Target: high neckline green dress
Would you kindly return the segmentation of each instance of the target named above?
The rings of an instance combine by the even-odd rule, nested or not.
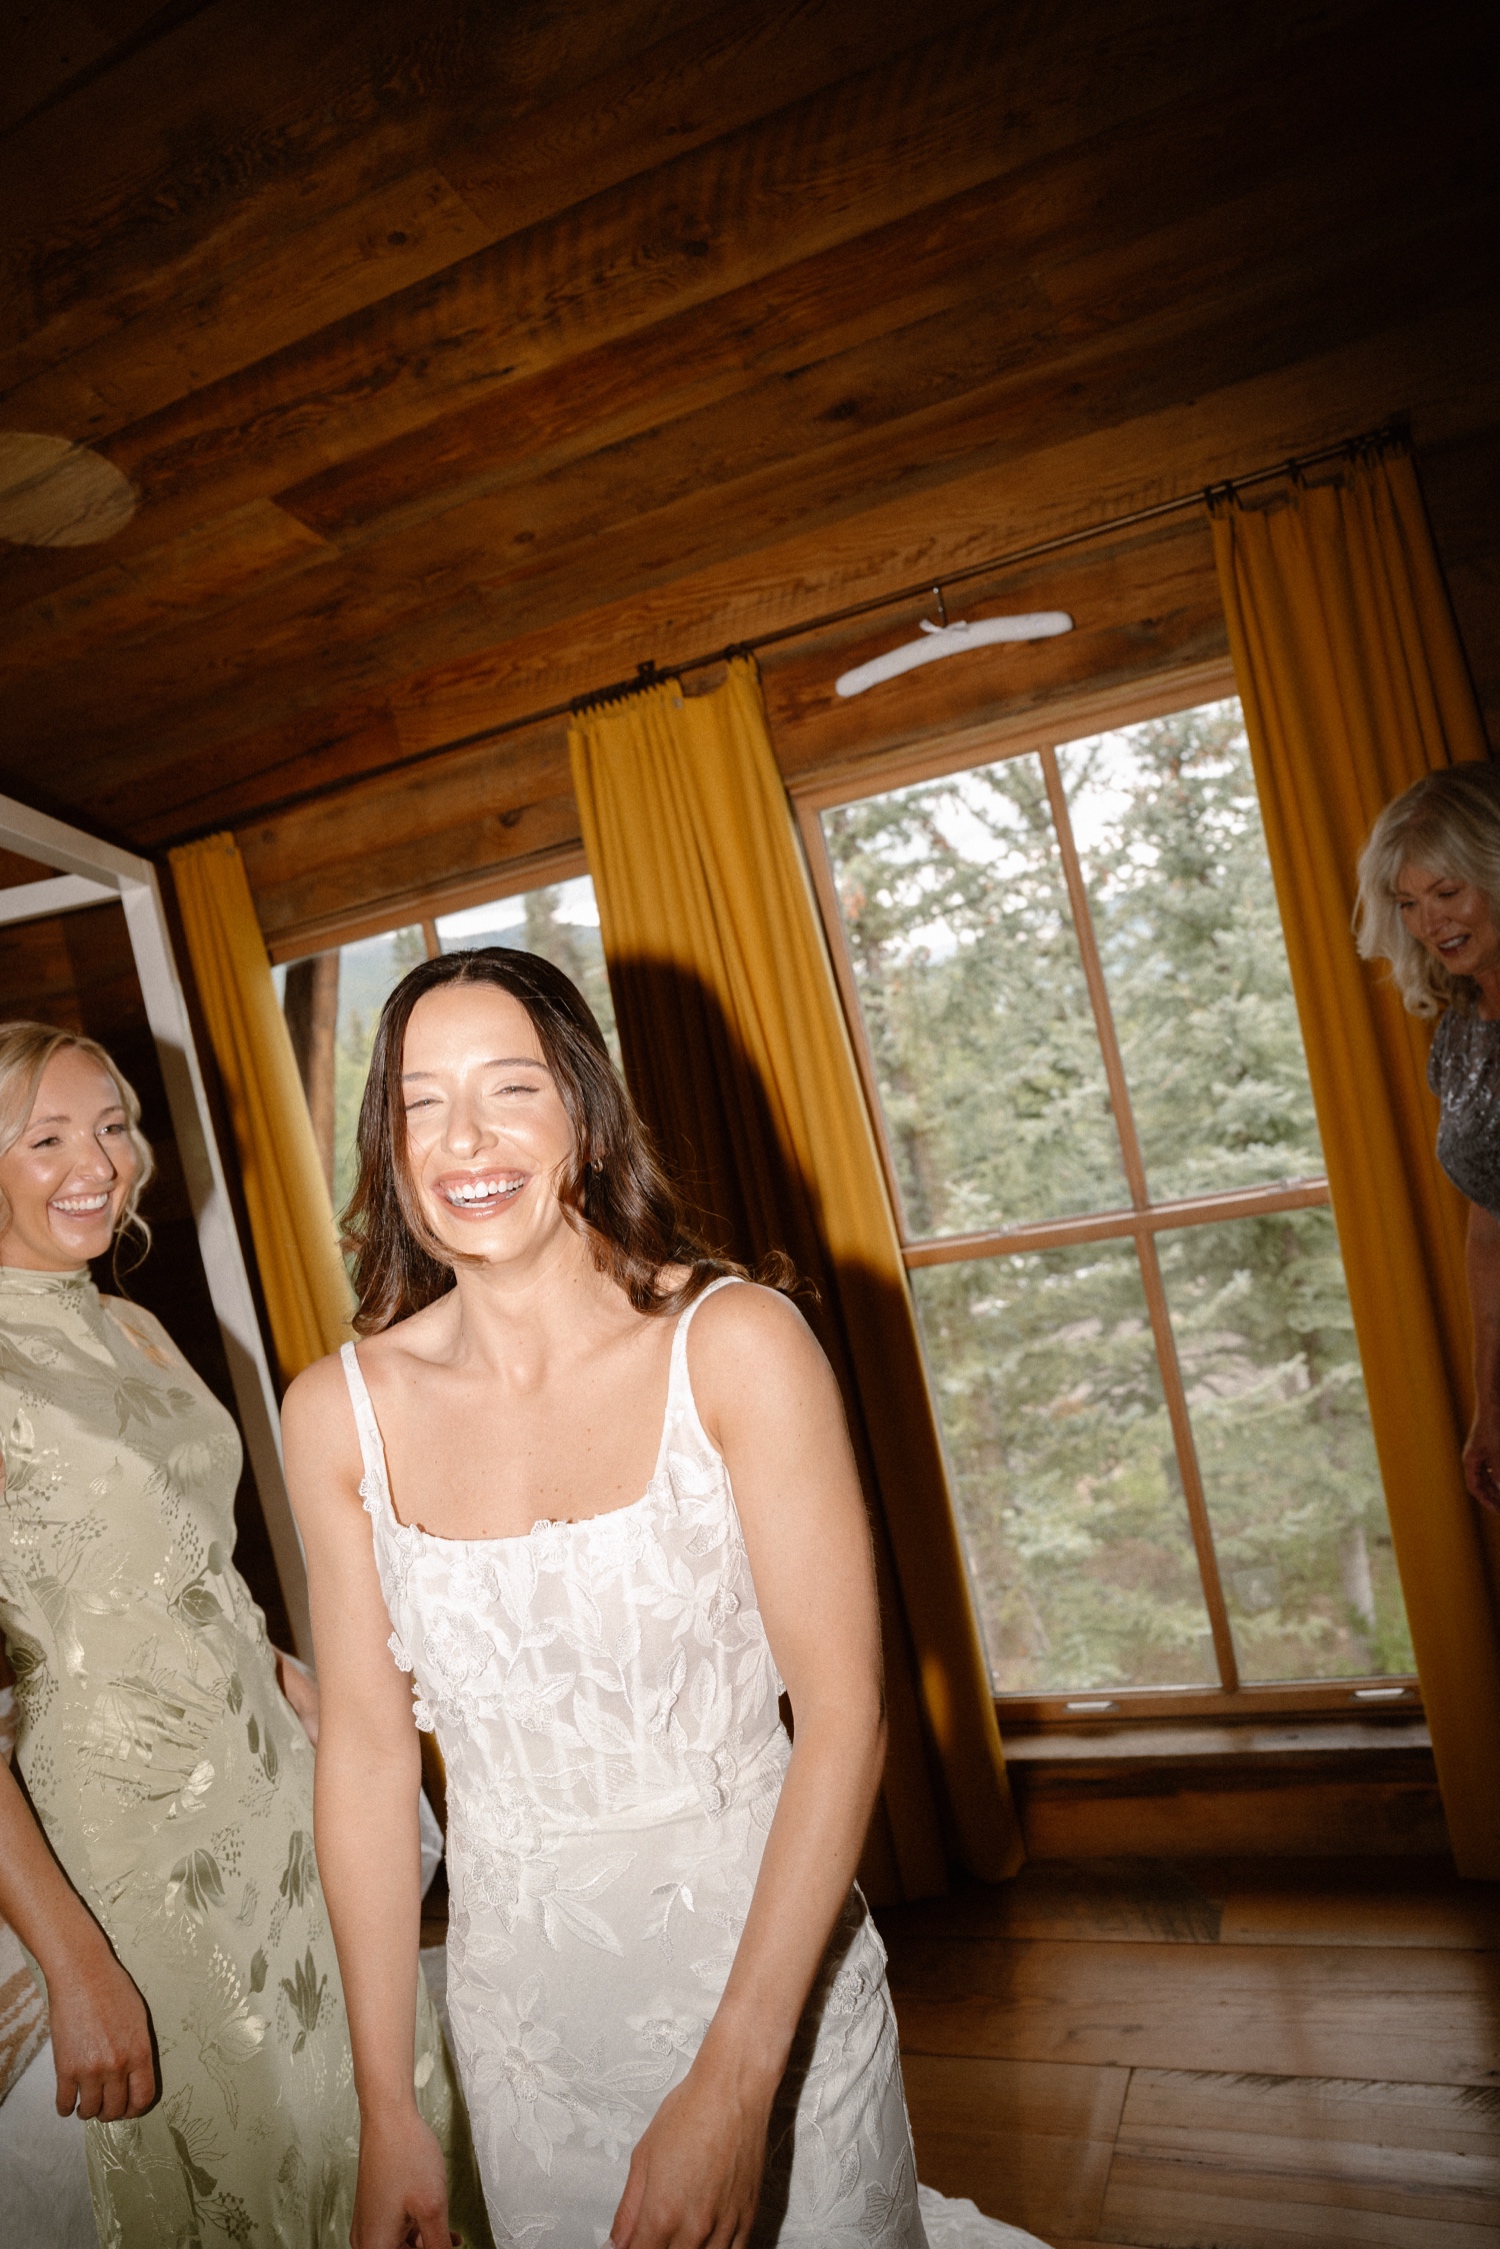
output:
[[[147,2000],[158,2047],[162,2097],[143,2119],[83,2127],[102,2249],[346,2248],[352,2214],[359,2128],[343,1996],[313,1851],[313,1750],[278,1685],[263,1618],[231,1560],[241,1449],[232,1418],[176,1356],[159,1325],[138,1307],[102,1298],[87,1273],[44,1274],[0,1266],[0,1623],[18,1686],[17,1764],[55,1852]],[[420,1990],[415,2075],[420,2106],[448,2150],[454,2226],[470,2244],[489,2244],[461,2099],[426,1988]]]

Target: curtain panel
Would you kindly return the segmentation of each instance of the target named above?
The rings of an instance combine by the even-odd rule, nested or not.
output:
[[[244,867],[233,836],[225,833],[171,851],[170,860],[187,946],[235,1137],[255,1257],[282,1383],[349,1338],[352,1296],[338,1244],[332,1208],[287,1026],[277,996]]]
[[[628,1080],[641,1110],[712,1242],[752,1267],[772,1248],[785,1249],[819,1298],[805,1307],[840,1380],[874,1525],[885,1628],[891,1751],[864,1874],[878,1895],[916,1897],[942,1890],[949,1850],[973,1873],[995,1880],[1014,1872],[1023,1855],[892,1212],[795,825],[774,760],[755,665],[740,659],[720,689],[689,700],[672,681],[578,719],[571,734],[573,772]]]
[[[1399,1567],[1451,1837],[1461,1872],[1500,1878],[1500,1637],[1484,1532],[1464,1486],[1459,1458],[1472,1402],[1464,1249],[1465,1206],[1435,1163],[1437,1113],[1424,1076],[1431,1027],[1406,1012],[1382,970],[1357,958],[1351,928],[1358,854],[1381,807],[1421,776],[1488,751],[1411,459],[1390,449],[1361,457],[1328,481],[1309,485],[1292,473],[1264,504],[1214,499],[1212,530],[1232,656],[1247,725]]]

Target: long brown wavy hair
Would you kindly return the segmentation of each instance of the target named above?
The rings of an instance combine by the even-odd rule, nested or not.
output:
[[[529,1016],[572,1127],[574,1145],[558,1182],[559,1201],[587,1241],[597,1267],[621,1285],[638,1312],[677,1312],[719,1275],[745,1276],[745,1268],[708,1251],[691,1227],[627,1091],[615,1071],[600,1027],[583,996],[567,976],[541,955],[491,946],[432,959],[411,970],[388,997],[380,1017],[358,1124],[358,1179],[343,1216],[346,1250],[352,1251],[357,1333],[376,1333],[431,1303],[454,1286],[454,1268],[466,1259],[441,1242],[424,1219],[409,1173],[402,1073],[405,1034],[413,1009],[427,993],[449,985],[490,983],[517,1000]],[[679,1286],[664,1289],[660,1275],[671,1266],[688,1268]],[[787,1260],[761,1276],[778,1286]]]

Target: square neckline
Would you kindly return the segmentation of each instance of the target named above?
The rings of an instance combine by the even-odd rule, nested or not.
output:
[[[688,1326],[699,1305],[717,1289],[738,1279],[737,1275],[720,1275],[697,1295],[676,1318],[669,1362],[669,1377],[661,1431],[653,1472],[643,1492],[635,1500],[579,1518],[538,1518],[527,1531],[470,1538],[449,1537],[426,1530],[420,1523],[404,1523],[396,1512],[391,1491],[386,1444],[353,1340],[342,1345],[339,1354],[353,1405],[364,1471],[361,1490],[373,1464],[390,1523],[398,1533],[449,1549],[523,1546],[540,1532],[585,1529],[593,1525],[638,1513],[657,1498],[666,1469],[668,1446],[680,1381],[687,1381],[686,1345]],[[373,1462],[367,1455],[359,1418],[363,1410],[373,1441]],[[688,1407],[701,1433],[707,1441],[688,1382]]]

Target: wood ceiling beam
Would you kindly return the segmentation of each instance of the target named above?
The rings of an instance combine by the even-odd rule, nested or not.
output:
[[[827,529],[903,491],[915,493],[1097,427],[1114,426],[1283,363],[1402,310],[1412,315],[1466,264],[1467,243],[1449,233],[1418,242],[1419,255],[1399,262],[1386,241],[1372,247],[1369,265],[1328,269],[1322,233],[1308,246],[1316,262],[1286,304],[1238,289],[1227,296],[1211,333],[1196,329],[1202,301],[1171,286],[1171,265],[1145,258],[1141,268],[1165,299],[1118,337],[1106,334],[989,385],[966,382],[951,400],[922,408],[920,391],[932,372],[920,359],[892,422],[871,410],[846,437],[826,413],[849,393],[834,378],[791,397],[775,390],[704,430],[697,454],[678,430],[655,441],[663,451],[584,464],[550,494],[557,511],[547,527],[544,489],[520,495],[552,537],[518,549],[487,502],[466,531],[451,519],[400,545],[393,573],[315,570],[227,608],[220,623],[110,652],[112,725],[72,752],[77,782],[108,803],[123,767],[135,786],[222,730],[271,725],[291,711],[395,695],[418,670],[489,658],[495,647],[595,609],[601,583],[623,597],[746,558],[800,530]],[[96,691],[86,671],[13,681],[8,699],[14,759],[49,754],[80,727]],[[942,369],[953,368],[952,344],[940,336]],[[862,372],[872,401],[880,398],[875,370]]]
[[[210,22],[186,23],[42,116],[0,138],[0,185],[8,215],[13,286],[0,313],[0,387],[8,388],[135,320],[163,314],[279,237],[301,248],[363,195],[388,191],[450,150],[470,163],[517,140],[524,180],[527,149],[558,138],[555,109],[582,92],[606,142],[623,97],[611,74],[636,76],[641,55],[687,37],[711,11],[707,0],[613,0],[609,8],[559,8],[516,0],[502,10],[467,0],[432,0],[418,13],[404,0],[261,0],[253,7],[216,7]],[[550,214],[544,193],[539,208],[520,203],[519,225]]]
[[[623,339],[675,309],[711,299],[1067,145],[1102,127],[1122,106],[1141,112],[1204,90],[1203,18],[1188,0],[1176,0],[1144,33],[1103,4],[1079,21],[1062,68],[1050,19],[1016,26],[1012,12],[990,11],[885,64],[577,205],[559,219],[521,232],[118,433],[106,450],[143,490],[143,507],[120,547],[121,560],[216,511],[268,494],[604,343]],[[56,554],[0,567],[0,599],[22,600],[83,573],[76,557]],[[1232,95],[1257,36],[1215,25],[1215,64],[1229,69],[1222,91]],[[1319,79],[1332,61],[1319,39],[1300,50],[1297,78]],[[45,397],[55,399],[65,370],[51,369]],[[1259,32],[1258,48],[1276,45],[1275,27]]]
[[[744,367],[751,303],[698,307],[686,320],[734,338],[720,385],[736,374],[749,391],[657,425],[627,444],[614,437],[601,385],[630,392],[639,417],[663,407],[653,376],[698,360],[669,322],[632,341],[645,365],[630,369],[631,351],[595,353],[557,377],[524,385],[537,419],[523,415],[484,481],[504,499],[445,508],[430,490],[420,518],[399,496],[380,521],[356,526],[356,540],[389,539],[384,557],[366,553],[287,592],[281,582],[334,555],[265,501],[234,512],[228,523],[117,563],[0,621],[0,674],[11,679],[71,662],[80,645],[187,630],[212,665],[202,623],[236,593],[271,578],[280,589],[235,623],[249,663],[269,660],[299,611],[315,619],[318,662],[326,660],[331,631],[389,633],[390,614],[361,614],[361,602],[409,602],[408,587],[423,587],[429,616],[436,583],[504,585],[507,553],[528,577],[549,550],[769,464],[824,450],[840,433],[891,425],[984,385],[1011,362],[1044,360],[1066,339],[1074,348],[1058,391],[1078,389],[1077,345],[1095,331],[1189,300],[1198,308],[1265,263],[1264,241],[1275,234],[1282,292],[1323,300],[1322,278],[1307,273],[1306,253],[1342,264],[1343,236],[1380,242],[1383,299],[1391,285],[1392,217],[1409,230],[1435,201],[1435,223],[1449,232],[1448,178],[1420,180],[1388,141],[1383,179],[1370,183],[1332,134],[1314,143],[1294,107],[1282,125],[1284,169],[1228,203],[1218,199],[1239,180],[1239,157],[1219,154],[1235,137],[1197,107],[1149,128],[1175,194],[1143,207],[1137,186],[1144,169],[1140,123],[1094,151],[1086,198],[1094,224],[1070,229],[1059,218],[1059,198],[1030,178],[959,199],[930,228],[939,245],[935,266],[912,277],[942,309],[818,364],[786,365],[810,344],[809,320],[831,292],[826,258],[780,292],[804,317],[759,352],[759,372]],[[868,323],[879,273],[904,270],[910,224],[854,246],[839,263]],[[324,534],[350,536],[348,487],[337,479],[330,509],[327,480],[284,498]],[[988,263],[953,271],[981,216],[1004,251]],[[565,471],[559,420],[590,453]],[[940,301],[962,283],[981,294],[966,307]],[[1464,144],[1456,133],[1445,144],[1445,164],[1462,164]],[[429,487],[439,483],[430,448],[418,447]],[[147,680],[153,701],[171,700],[168,684]],[[379,504],[368,479],[354,506]],[[830,326],[843,308],[834,290]]]
[[[23,420],[35,405],[69,414],[70,432],[96,441],[425,280],[524,227],[539,225],[575,203],[651,167],[665,145],[678,155],[913,45],[921,29],[898,0],[872,0],[857,22],[848,0],[821,0],[821,4],[768,7],[750,19],[742,8],[678,27],[657,50],[531,114],[475,114],[475,96],[448,103],[443,126],[424,133],[458,177],[457,186],[433,163],[371,182],[365,145],[357,144],[358,172],[319,184],[282,223],[257,229],[253,246],[236,257],[212,236],[199,247],[190,269],[157,267],[132,295],[128,315],[91,341],[62,353],[51,329],[0,361],[0,393],[7,412]],[[689,86],[696,120],[682,106]]]
[[[402,683],[368,765],[513,719],[556,698],[629,673],[644,653],[664,664],[923,577],[958,569],[1031,537],[1046,535],[1322,445],[1415,404],[1418,440],[1457,448],[1485,425],[1500,376],[1500,345],[1482,333],[1473,306],[1457,305],[1443,321],[1378,334],[1361,343],[1029,456],[944,487],[940,511],[926,494],[909,495],[829,533],[790,538],[754,561],[639,597],[612,600],[579,619]],[[196,796],[188,826],[219,820],[253,829],[256,803],[361,770],[360,742],[326,710],[302,714],[269,733],[187,753],[144,802],[120,769],[113,819],[146,848],[175,831],[166,800]],[[796,740],[823,738],[817,756],[843,757],[862,726],[884,741],[890,732],[873,701],[835,705],[830,682],[838,669],[909,630],[914,617],[897,612],[802,646],[812,672],[797,688]],[[1125,661],[1146,652],[1154,665],[1190,659],[1197,645],[1178,602],[1160,619],[1147,607],[1119,643]],[[507,804],[507,741],[426,767],[432,787],[469,757],[483,762],[497,807]],[[298,810],[272,823],[275,833],[301,833],[309,812]],[[461,821],[448,830],[455,868],[467,864]],[[376,771],[363,793],[375,802],[385,785]],[[817,711],[812,673],[822,677],[825,707]],[[776,658],[773,672],[799,658],[794,646]],[[1025,583],[1039,592],[1049,575],[1040,569]],[[305,724],[304,755],[296,755],[297,726]],[[1013,598],[1007,579],[988,598]]]

